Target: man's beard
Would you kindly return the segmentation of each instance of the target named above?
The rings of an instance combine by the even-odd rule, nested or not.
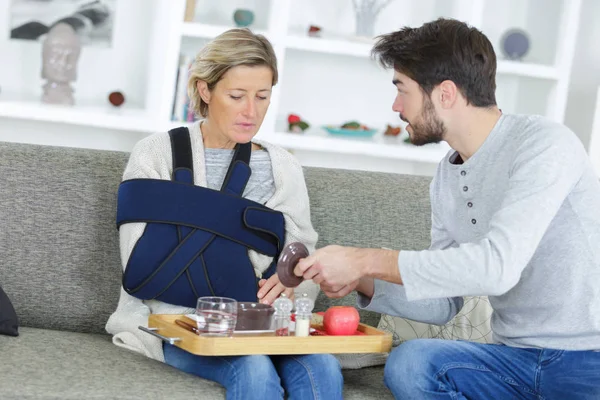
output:
[[[426,96],[424,96],[423,107],[423,111],[418,121],[413,122],[409,122],[412,132],[410,135],[410,140],[413,145],[420,146],[432,143],[438,143],[443,140],[446,133],[446,128],[441,120],[437,117],[432,101]]]

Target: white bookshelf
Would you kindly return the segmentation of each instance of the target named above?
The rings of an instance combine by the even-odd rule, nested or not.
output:
[[[296,50],[301,50],[309,52],[332,54],[366,58],[370,57],[374,42],[370,43],[364,42],[356,42],[348,40],[306,37],[295,35],[288,35],[284,41],[286,48]],[[506,60],[499,60],[497,66],[497,73],[500,74],[554,80],[560,80],[560,69],[554,66],[525,62]],[[221,32],[220,28],[217,32]]]
[[[71,107],[44,104],[32,98],[21,98],[13,100],[3,100],[0,104],[0,117],[29,120],[43,122],[49,122],[109,129],[137,132],[149,132],[156,128],[152,121],[152,117],[144,109],[124,107],[120,108],[90,104],[77,104]]]
[[[327,153],[334,149],[336,153],[355,156],[361,155],[386,159],[426,163],[438,163],[448,152],[450,148],[446,143],[432,144],[419,147],[404,143],[401,138],[379,136],[373,139],[345,138],[332,137],[318,130],[301,134],[279,131],[269,136],[270,141],[278,145],[295,149]]]
[[[233,26],[231,16],[235,8],[249,8],[255,10],[256,20],[251,30],[269,37],[278,55],[280,83],[275,87],[270,108],[258,136],[292,150],[344,157],[343,163],[358,165],[362,158],[436,164],[448,151],[446,144],[418,147],[378,134],[372,139],[351,139],[328,135],[318,127],[356,119],[382,131],[387,124],[403,125],[391,110],[393,95],[391,72],[382,70],[370,57],[373,40],[353,38],[353,3],[347,0],[225,0],[218,2],[198,0],[196,17],[193,22],[184,22],[185,0],[130,0],[118,3],[122,13],[128,13],[144,30],[136,44],[142,48],[143,60],[129,48],[118,49],[121,58],[114,62],[127,63],[127,56],[137,58],[145,82],[122,109],[111,108],[104,95],[72,107],[48,106],[41,103],[36,96],[20,100],[0,92],[0,117],[112,129],[116,131],[155,132],[180,123],[171,121],[179,55],[186,49],[199,50],[204,43]],[[375,35],[385,33],[406,25],[417,26],[442,15],[463,20],[483,30],[495,46],[498,57],[497,98],[502,109],[509,112],[536,112],[560,122],[564,119],[569,81],[579,20],[581,0],[507,0],[506,4],[490,0],[394,0],[377,20]],[[503,59],[499,47],[501,34],[512,27],[520,27],[530,33],[532,40],[530,53],[522,62]],[[296,113],[307,119],[313,128],[302,134],[285,133],[285,119],[289,113]],[[306,33],[309,23],[324,27],[321,38],[309,37]],[[134,71],[127,71],[118,78],[128,83]],[[145,7],[144,15],[135,15],[134,7]],[[123,25],[132,23],[123,16]],[[75,87],[85,84],[80,79]],[[0,5],[10,0],[0,0]]]
[[[214,25],[202,23],[190,22],[184,22],[182,25],[181,34],[185,37],[194,37],[198,38],[211,39],[226,31],[227,30],[232,28],[231,26],[223,25]],[[253,30],[255,33],[260,34],[267,35],[267,31],[261,30]]]
[[[318,38],[294,35],[287,35],[284,40],[285,47],[289,49],[301,50],[309,52],[323,53],[337,55],[343,55],[357,57],[369,57],[371,53],[372,45],[371,43],[361,42],[354,42],[349,40]]]
[[[497,73],[501,75],[511,75],[519,77],[527,77],[541,79],[545,79],[557,81],[561,78],[560,73],[560,69],[556,67],[541,64],[504,60],[499,60],[497,64]]]
[[[348,162],[355,162],[355,156],[374,157],[436,164],[447,152],[448,148],[443,146],[420,148],[386,138],[379,134],[372,140],[356,140],[327,135],[319,126],[333,123],[302,105],[313,100],[301,94],[304,84],[298,84],[296,80],[310,81],[310,75],[319,72],[317,68],[298,79],[304,67],[297,61],[311,59],[314,63],[327,62],[332,70],[330,81],[336,77],[335,68],[345,68],[348,76],[348,70],[357,65],[355,76],[360,80],[367,68],[378,69],[370,57],[374,41],[355,38],[346,30],[323,30],[321,37],[315,38],[307,35],[308,20],[318,20],[321,14],[335,14],[336,18],[347,21],[348,13],[352,14],[351,2],[347,3],[345,11],[333,10],[333,5],[310,1],[279,0],[262,2],[273,7],[269,20],[271,25],[256,31],[266,35],[275,45],[280,61],[279,71],[282,78],[267,118],[259,136],[293,150],[312,151],[324,154],[351,155]],[[432,20],[444,12],[449,16],[464,20],[483,30],[494,44],[498,57],[498,98],[500,107],[509,112],[536,112],[562,122],[570,73],[572,54],[568,50],[574,48],[580,5],[580,0],[560,0],[545,2],[538,0],[510,0],[515,15],[499,10],[492,0],[450,0],[443,3],[424,0],[425,6],[431,5],[428,16],[416,9],[414,2],[398,0],[396,4],[403,9],[406,24],[419,25],[416,19]],[[500,35],[511,27],[520,27],[531,33],[532,49],[537,45],[535,31],[541,6],[556,17],[557,34],[555,48],[549,49],[543,57],[535,54],[521,61],[506,60],[499,49]],[[211,39],[231,26],[191,22],[183,22],[183,38],[196,37]],[[292,112],[312,117],[307,118],[314,128],[303,134],[290,134],[281,129],[286,115]],[[304,25],[304,32],[298,28],[297,20],[302,18],[302,9],[312,8],[312,12]],[[321,97],[335,92],[335,88],[329,88],[328,83],[318,88]],[[401,124],[391,115],[377,127],[383,129],[387,123]],[[365,114],[391,105],[391,98],[388,105],[367,107]],[[293,22],[289,14],[274,18],[282,10],[293,10]],[[488,29],[491,19],[497,17],[500,21],[492,28]],[[360,115],[354,119],[363,120],[364,116]],[[383,28],[384,33],[393,29]],[[438,5],[445,11],[437,10]],[[408,15],[412,11],[415,17]]]

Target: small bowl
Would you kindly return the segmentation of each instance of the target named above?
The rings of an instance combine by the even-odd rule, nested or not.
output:
[[[235,330],[238,331],[263,330],[267,330],[271,329],[272,321],[275,309],[270,305],[254,302],[238,302],[238,309],[237,320]]]
[[[233,16],[235,24],[239,27],[246,27],[252,24],[254,20],[254,14],[251,10],[243,9],[236,9]]]

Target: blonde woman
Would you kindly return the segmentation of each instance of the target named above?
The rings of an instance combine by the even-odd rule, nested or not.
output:
[[[195,113],[204,118],[189,128],[194,184],[218,191],[228,175],[228,168],[239,144],[252,143],[250,162],[251,174],[244,188],[242,197],[281,213],[285,223],[285,244],[298,241],[304,243],[312,253],[318,237],[311,224],[308,196],[302,169],[293,156],[286,151],[269,143],[253,140],[261,125],[269,106],[272,88],[278,81],[277,62],[272,46],[267,39],[246,29],[232,29],[217,37],[200,51],[191,67],[188,91]],[[218,382],[226,388],[228,399],[270,399],[283,398],[285,392],[292,399],[341,399],[343,382],[340,364],[333,355],[276,356],[200,357],[167,344],[163,346],[159,339],[139,330],[138,326],[147,326],[148,314],[186,314],[194,310],[157,300],[142,300],[129,294],[123,288],[117,309],[108,322],[106,328],[115,344],[141,353],[199,377]],[[172,148],[169,133],[160,133],[141,140],[133,149],[123,177],[125,183],[145,179],[171,180],[174,175]],[[255,294],[261,302],[270,304],[283,293],[293,298],[295,291],[284,288],[275,274],[261,279],[274,259],[251,249],[246,253],[256,275]],[[123,268],[127,271],[133,252],[152,251],[151,247],[139,245],[147,227],[147,223],[135,222],[120,225],[120,240]],[[311,281],[306,281],[295,290],[315,298],[319,288]],[[219,256],[225,263],[230,255],[223,251]],[[209,204],[216,209],[223,205]]]

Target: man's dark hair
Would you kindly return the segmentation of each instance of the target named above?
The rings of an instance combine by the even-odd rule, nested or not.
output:
[[[488,107],[496,105],[495,93],[496,57],[492,44],[482,32],[458,20],[441,18],[416,28],[406,27],[400,30],[379,37],[372,51],[372,55],[386,68],[392,68],[416,81],[430,97],[433,88],[445,80],[453,81],[469,104],[478,107]]]

